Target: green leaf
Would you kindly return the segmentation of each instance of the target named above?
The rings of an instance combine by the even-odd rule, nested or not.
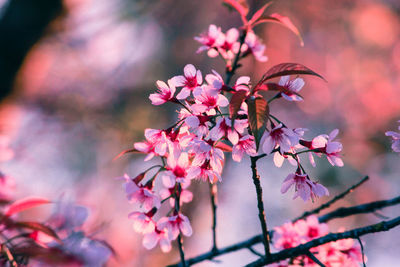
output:
[[[248,119],[250,127],[252,133],[255,138],[257,150],[258,150],[261,138],[264,133],[266,128],[266,124],[269,116],[269,108],[268,104],[266,100],[260,96],[257,97],[253,96],[247,100],[248,108]]]

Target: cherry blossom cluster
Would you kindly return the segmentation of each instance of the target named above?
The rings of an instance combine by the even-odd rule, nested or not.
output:
[[[293,223],[289,222],[279,227],[276,227],[273,235],[273,246],[278,250],[293,248],[297,246],[323,236],[329,234],[329,228],[327,224],[319,222],[317,216],[309,216],[304,220],[300,220]],[[326,266],[335,266],[358,267],[363,261],[362,257],[363,257],[360,245],[353,239],[343,239],[337,241],[328,243],[311,249],[310,252],[322,263]],[[315,261],[307,256],[300,256],[298,257],[279,262],[268,266],[280,267],[293,266],[318,266]],[[340,229],[340,231],[344,231],[344,229]]]
[[[200,52],[207,51],[208,56],[213,58],[219,56],[220,56],[226,61],[228,66],[231,66],[233,61],[235,57],[238,53],[240,48],[240,50],[243,58],[251,53],[257,61],[263,62],[267,61],[268,57],[264,55],[265,46],[260,39],[253,31],[249,31],[246,36],[241,46],[239,39],[240,34],[238,29],[234,28],[229,29],[226,33],[221,32],[221,28],[213,24],[209,26],[209,30],[194,39],[202,45],[198,48],[197,53],[202,53]]]
[[[391,147],[394,152],[400,152],[400,133],[398,132],[391,131],[387,131],[385,134],[390,137],[392,138],[392,145]],[[398,126],[398,130],[400,130],[400,126]],[[399,123],[400,121],[400,120],[398,121]]]
[[[286,193],[293,185],[295,192],[294,198],[299,196],[305,201],[329,194],[328,190],[317,182],[310,179],[300,162],[299,154],[308,153],[311,165],[315,166],[314,155],[320,156],[325,155],[332,165],[343,166],[340,154],[342,147],[341,143],[334,140],[339,130],[334,130],[328,135],[320,135],[309,141],[302,138],[306,129],[301,128],[289,129],[272,114],[260,142],[260,149],[258,153],[255,139],[249,127],[248,116],[248,106],[246,102],[241,103],[235,119],[225,112],[230,104],[228,97],[240,93],[250,96],[252,88],[250,77],[240,76],[232,87],[225,83],[220,74],[215,71],[204,76],[195,66],[189,64],[184,67],[183,75],[174,76],[166,82],[156,81],[157,91],[148,97],[154,106],[170,103],[178,105],[178,122],[166,129],[145,129],[145,141],[134,143],[134,151],[146,154],[145,162],[157,156],[161,159],[161,163],[150,168],[132,178],[127,175],[123,177],[127,199],[136,205],[136,210],[129,215],[133,222],[133,227],[135,231],[144,235],[143,246],[151,250],[158,242],[165,253],[171,249],[171,241],[175,240],[180,233],[188,237],[193,233],[189,220],[181,211],[182,204],[190,202],[194,195],[187,189],[193,179],[214,183],[220,181],[225,159],[224,152],[231,152],[233,161],[240,162],[245,155],[252,157],[261,157],[273,154],[275,165],[281,167],[285,159],[297,167],[295,172],[287,176],[283,183],[281,192]],[[304,85],[304,80],[298,77],[293,79],[284,75],[277,84],[284,89],[274,99],[281,97],[288,101],[301,101],[302,97],[298,93]],[[166,216],[158,215],[161,204],[168,200],[170,207]],[[217,29],[212,25],[210,31]]]

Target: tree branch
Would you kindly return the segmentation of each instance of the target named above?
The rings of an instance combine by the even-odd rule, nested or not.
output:
[[[217,185],[215,184],[210,184],[210,193],[212,212],[212,243],[213,241],[212,249],[213,251],[217,250],[216,232],[217,220],[217,216],[216,212],[217,208]]]
[[[257,205],[259,213],[258,215],[262,230],[264,249],[265,247],[265,253],[266,257],[268,257],[270,253],[270,249],[269,244],[270,240],[267,226],[266,221],[266,217],[264,209],[263,201],[262,196],[262,188],[260,182],[260,177],[258,173],[256,164],[257,160],[256,158],[252,157],[251,158],[251,162],[252,176],[253,182],[256,188],[257,198]]]
[[[377,201],[366,204],[345,208],[341,208],[332,212],[319,217],[319,222],[328,222],[328,221],[336,218],[340,218],[353,215],[351,211],[357,212],[355,214],[374,212],[376,210],[395,205],[400,203],[400,196],[399,196],[392,199]],[[263,237],[261,234],[252,237],[244,241],[239,242],[235,244],[222,248],[215,251],[211,251],[200,255],[187,260],[186,263],[189,265],[201,262],[205,260],[210,260],[216,257],[232,252],[252,246],[259,243],[263,241]],[[337,210],[342,210],[345,209],[344,213],[340,217]],[[375,210],[366,210],[367,207],[373,207]],[[270,231],[268,236],[272,236],[273,232],[274,231]],[[182,266],[178,264],[170,265],[171,266]],[[360,212],[361,209],[364,212]]]
[[[364,235],[378,232],[387,231],[399,225],[400,223],[400,216],[388,221],[382,221],[376,224],[371,225],[355,229],[340,233],[332,233],[316,239],[314,239],[306,243],[293,248],[283,250],[277,253],[271,254],[269,258],[262,258],[245,266],[250,267],[264,266],[264,265],[299,256],[306,255],[308,251],[312,248],[331,242],[343,239],[351,238],[356,239]]]
[[[368,180],[369,178],[370,177],[366,176],[364,178],[357,183],[352,186],[343,192],[339,194],[327,202],[316,208],[310,211],[307,211],[305,212],[300,216],[294,219],[293,222],[303,219],[313,214],[317,214],[324,209],[325,209],[329,207],[334,203],[339,200],[343,198],[348,194],[352,192],[358,187]]]

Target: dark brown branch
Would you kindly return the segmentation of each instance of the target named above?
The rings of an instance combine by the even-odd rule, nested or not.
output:
[[[213,251],[217,250],[216,232],[217,220],[217,213],[216,215],[217,207],[217,185],[215,184],[210,184],[210,193],[212,212],[212,243],[213,241],[212,249]]]
[[[218,256],[232,252],[249,247],[262,242],[263,237],[261,234],[252,237],[246,240],[226,247],[213,252],[208,252],[187,260],[186,262],[189,264],[194,264],[206,260],[210,260]],[[367,205],[370,207],[374,207],[375,210],[370,211],[366,210],[357,213],[366,213],[373,212],[376,210],[395,205],[400,203],[400,196],[397,197],[392,199],[386,200],[377,201],[366,204],[346,208],[346,214],[348,215],[342,214],[344,215],[339,218],[354,215],[347,212],[352,210],[359,211],[361,207]],[[329,215],[332,213],[327,214],[319,217],[319,222],[325,222],[334,219],[339,217]],[[272,231],[270,231],[268,236],[272,236]],[[337,210],[332,212],[337,215]],[[170,266],[181,266],[176,264]]]
[[[369,178],[370,177],[366,176],[364,178],[357,183],[352,186],[343,192],[339,194],[327,202],[316,208],[310,211],[308,211],[304,212],[301,216],[298,217],[293,220],[295,223],[295,221],[303,219],[313,214],[317,214],[324,209],[328,208],[329,207],[334,203],[339,200],[343,198],[348,194],[368,180]]]
[[[399,225],[400,223],[400,216],[388,221],[383,221],[379,223],[363,227],[350,230],[345,232],[339,233],[332,233],[316,239],[314,239],[306,243],[293,248],[283,250],[277,253],[271,254],[269,258],[262,258],[245,266],[250,267],[264,266],[264,265],[299,256],[306,255],[308,251],[312,248],[331,242],[343,239],[351,238],[356,239],[364,235],[378,232],[387,231]]]
[[[251,162],[252,176],[253,182],[256,188],[257,198],[257,205],[259,213],[258,215],[262,230],[264,249],[265,247],[265,253],[266,257],[268,257],[270,253],[270,249],[269,244],[270,240],[267,226],[266,221],[266,217],[264,209],[262,194],[262,188],[260,182],[260,177],[258,173],[256,164],[257,160],[256,158],[252,157],[251,158]]]
[[[235,57],[233,64],[230,69],[227,69],[226,74],[225,84],[228,86],[231,80],[231,79],[235,73],[236,69],[241,66],[239,64],[239,62],[241,51],[241,49],[244,43],[247,33],[245,30],[240,37],[240,43],[238,52]]]
[[[184,251],[182,238],[182,234],[180,232],[177,239],[177,240],[179,251],[182,267],[186,267]],[[177,191],[175,199],[175,208],[178,213],[179,213],[180,209],[180,202],[181,186],[179,183],[177,186]]]
[[[400,196],[387,200],[376,201],[368,203],[350,207],[343,207],[336,209],[336,210],[319,217],[319,221],[322,223],[337,218],[341,218],[349,216],[358,214],[374,212],[375,211],[386,207],[395,205],[400,203]]]

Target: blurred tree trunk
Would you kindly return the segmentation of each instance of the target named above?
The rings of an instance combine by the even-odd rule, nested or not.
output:
[[[9,0],[0,14],[0,102],[11,93],[16,75],[23,62],[24,59],[31,48],[42,36],[47,27],[61,12],[63,8],[62,0]]]

